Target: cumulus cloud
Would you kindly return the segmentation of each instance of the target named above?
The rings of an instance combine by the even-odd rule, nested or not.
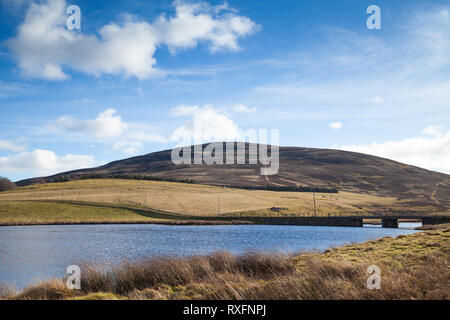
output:
[[[50,125],[60,129],[61,129],[67,132],[74,132],[92,136],[99,138],[111,138],[121,136],[124,131],[127,127],[127,123],[124,123],[119,115],[116,115],[117,111],[114,109],[107,109],[100,113],[95,119],[81,120],[75,119],[74,117],[66,115],[59,118]]]
[[[143,152],[146,143],[165,143],[169,140],[162,135],[154,133],[151,127],[136,123],[131,125],[122,121],[121,117],[116,115],[116,111],[112,109],[108,109],[98,115],[95,119],[83,120],[78,120],[71,116],[64,116],[59,118],[49,126],[65,132],[76,132],[85,135],[89,138],[94,138],[100,140],[105,143],[107,147],[114,151],[117,151],[125,155],[136,155]],[[135,127],[139,127],[132,131],[128,130],[129,127]]]
[[[421,131],[425,136],[420,136],[399,140],[388,141],[380,143],[376,142],[366,145],[344,145],[336,148],[344,150],[357,152],[374,155],[391,159],[404,163],[450,174],[450,131],[444,132],[442,126],[430,126]]]
[[[249,114],[254,113],[257,111],[256,107],[249,107],[243,104],[237,104],[239,105],[235,105],[232,107],[232,111],[235,113]]]
[[[30,173],[36,175],[49,175],[70,170],[91,167],[97,164],[93,156],[68,154],[64,156],[58,156],[53,151],[38,149],[31,152],[24,152],[14,155],[4,157],[0,157],[0,171],[4,172],[25,173]]]
[[[10,151],[17,152],[24,151],[24,147],[13,142],[6,140],[0,139],[0,150]]]
[[[171,114],[177,116],[189,116],[190,118],[184,125],[178,128],[172,133],[171,140],[174,141],[178,141],[181,145],[185,145],[193,143],[197,143],[215,141],[230,141],[238,138],[240,132],[238,127],[233,120],[223,113],[211,107],[187,106],[182,106],[173,108]]]
[[[172,52],[180,48],[191,48],[196,46],[199,41],[205,41],[209,42],[211,51],[217,51],[222,49],[239,50],[238,38],[253,33],[257,27],[249,18],[236,15],[227,6],[211,6],[204,2],[194,3],[187,3],[183,1],[175,1],[176,11],[175,17],[167,18],[163,15],[155,22],[154,26],[161,42],[167,45]],[[221,15],[222,11],[226,14]]]
[[[112,150],[121,152],[127,155],[135,155],[142,151],[145,143],[164,143],[169,140],[162,135],[155,133],[153,128],[144,124],[136,123],[131,124],[124,122],[115,109],[107,109],[97,115],[95,119],[78,119],[70,115],[65,115],[57,119],[48,125],[51,132],[55,131],[59,133],[77,133],[91,139],[102,142],[109,146]]]
[[[42,78],[52,80],[63,80],[69,78],[66,69],[71,69],[98,76],[102,74],[122,74],[126,77],[134,76],[141,79],[149,77],[157,72],[154,54],[159,45],[167,45],[171,51],[195,47],[201,41],[208,43],[212,52],[223,49],[239,50],[238,39],[258,30],[257,25],[247,17],[240,16],[226,6],[211,6],[202,2],[196,3],[174,2],[175,14],[172,18],[162,14],[155,22],[125,20],[122,24],[110,23],[101,27],[97,35],[67,30],[65,26],[67,3],[63,0],[48,0],[41,4],[32,3],[26,13],[25,21],[18,27],[17,36],[6,42],[17,59],[19,67],[25,75],[34,78]]]
[[[338,130],[342,128],[342,126],[343,126],[341,122],[337,121],[339,122],[333,122],[329,124],[330,129],[334,130]]]

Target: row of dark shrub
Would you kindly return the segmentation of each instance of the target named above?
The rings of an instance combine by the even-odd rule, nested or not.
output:
[[[264,190],[268,191],[301,192],[307,192],[328,193],[337,193],[339,192],[338,188],[334,187],[319,187],[297,186],[280,186],[270,185],[266,185],[264,186],[231,186],[234,188],[249,190]],[[227,187],[229,186],[217,185],[215,186]]]
[[[53,181],[54,182],[67,182],[71,180],[72,179],[68,176],[58,176],[60,177],[56,177]]]
[[[168,182],[172,182],[189,183],[193,184],[197,182],[191,179],[185,179],[165,177],[159,177],[143,175],[116,174],[84,174],[79,177],[79,179],[115,179],[138,180],[157,181]]]
[[[94,174],[84,174],[76,177],[76,179],[116,179],[139,180],[173,182],[196,184],[201,184],[191,179],[185,179],[166,177],[159,177],[144,175],[116,174]],[[232,186],[234,188],[249,190],[258,190],[290,192],[306,192],[329,193],[338,193],[338,188],[334,187],[320,187],[298,186],[277,186],[273,185],[257,186],[248,186],[242,185],[240,186]],[[54,182],[66,182],[71,180],[71,178],[67,176],[60,176],[55,178]],[[221,187],[229,187],[231,186],[220,185],[214,185]]]

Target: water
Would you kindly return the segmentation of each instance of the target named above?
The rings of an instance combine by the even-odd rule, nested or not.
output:
[[[154,255],[172,255],[185,256],[210,253],[216,251],[225,250],[237,253],[254,250],[271,251],[281,251],[292,253],[304,250],[324,250],[331,247],[379,238],[386,236],[394,236],[413,233],[413,229],[385,229],[376,227],[364,228],[337,227],[293,226],[232,225],[226,226],[179,226],[157,225],[65,225],[61,226],[22,226],[0,227],[0,281],[10,282],[19,288],[40,280],[63,276],[67,266],[84,262],[97,263],[116,263],[124,259],[134,260]]]

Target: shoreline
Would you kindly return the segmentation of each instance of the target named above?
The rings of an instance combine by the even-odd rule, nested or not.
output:
[[[247,221],[211,221],[181,220],[174,220],[160,221],[154,220],[156,221],[83,221],[79,222],[73,221],[66,221],[44,222],[22,222],[0,223],[0,227],[15,226],[38,226],[79,225],[130,225],[134,224],[139,225],[149,225],[153,224],[164,225],[255,225],[257,224]]]
[[[321,225],[306,225],[278,224],[256,223],[248,221],[191,221],[187,220],[185,221],[95,221],[73,222],[30,222],[8,223],[0,223],[0,227],[16,227],[61,226],[85,226],[90,225],[94,226],[109,225],[154,225],[177,226],[287,226],[310,227],[328,227],[335,228],[333,227],[350,228],[371,228],[366,226],[359,227],[345,226]],[[415,228],[405,228],[399,227],[395,229],[404,229],[421,231],[426,230],[434,230],[433,226],[429,227],[420,226]],[[370,223],[366,225],[375,225]]]
[[[278,218],[273,219],[269,217],[247,217],[239,219],[233,219],[233,217],[225,217],[221,219],[213,220],[211,216],[211,219],[191,219],[181,220],[175,219],[135,220],[104,220],[82,221],[22,221],[0,222],[0,227],[17,226],[47,226],[70,225],[130,225],[134,224],[139,225],[149,225],[153,224],[160,225],[189,225],[193,226],[198,225],[271,225],[285,226],[287,225],[294,226],[317,226],[362,228],[364,225],[381,226],[381,223],[375,222],[365,222],[361,225],[353,225],[331,224],[329,222],[326,217],[319,217],[310,219],[306,219],[300,223],[293,221],[289,218],[283,219]],[[411,222],[417,222],[416,220],[404,219],[404,221],[399,221],[399,223]],[[423,224],[420,228],[424,228]],[[322,222],[327,222],[329,223],[320,223]]]
[[[356,226],[334,225],[310,224],[265,223],[261,223],[242,220],[223,221],[219,220],[175,220],[160,221],[154,220],[156,221],[65,221],[43,222],[14,222],[0,223],[0,227],[27,226],[53,226],[76,225],[156,225],[179,226],[205,226],[212,225],[217,226],[221,225],[225,226],[230,225],[261,225],[284,226],[296,226],[327,227],[341,227],[364,228],[364,225],[376,225],[381,227],[381,224],[377,223],[366,223],[362,226],[354,227]],[[425,230],[423,226],[413,229],[414,230]],[[403,229],[399,227],[398,229]]]

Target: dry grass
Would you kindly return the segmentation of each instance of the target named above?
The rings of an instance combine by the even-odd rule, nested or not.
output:
[[[144,210],[141,208],[129,208],[105,204],[93,203],[78,203],[59,201],[33,200],[35,201],[6,201],[0,202],[0,226],[29,225],[77,224],[150,224],[183,225],[201,225],[250,224],[251,221],[234,219],[222,220],[214,218],[193,217],[181,215],[169,214],[153,210]]]
[[[18,290],[9,283],[7,283],[0,281],[0,299],[4,299],[11,296],[15,296],[17,294]]]
[[[247,278],[270,279],[275,276],[292,274],[296,270],[293,261],[286,256],[277,254],[249,253],[241,256],[237,256],[224,252],[220,252],[207,256],[196,256],[189,258],[152,258],[133,263],[126,262],[108,271],[102,266],[83,266],[82,271],[83,276],[81,285],[83,293],[100,292],[108,292],[120,295],[134,294],[138,291],[161,286],[175,288],[205,281],[209,282],[223,275],[239,275]]]
[[[430,231],[394,238],[389,237],[356,245],[332,249],[322,254],[301,254],[294,256],[264,253],[250,253],[237,256],[222,251],[208,256],[196,256],[189,258],[152,258],[133,263],[128,262],[109,268],[102,266],[82,266],[82,291],[69,291],[64,288],[62,281],[56,279],[29,287],[17,295],[8,296],[12,299],[239,299],[312,299],[450,299],[450,280],[449,247],[450,228],[442,230]],[[381,290],[369,290],[366,286],[367,276],[366,271],[367,265],[377,264],[381,269]]]
[[[422,230],[444,230],[448,228],[450,228],[450,223],[444,223],[446,224],[429,225],[426,225],[419,228]]]
[[[218,211],[218,198],[220,202],[220,213],[237,216],[242,215],[275,216],[295,214],[308,215],[313,213],[313,194],[301,192],[283,192],[247,190],[181,183],[150,181],[95,179],[46,184],[23,187],[11,192],[0,192],[0,200],[51,200],[80,201],[95,203],[102,203],[118,205],[126,207],[145,207],[192,215],[216,215]],[[403,206],[405,201],[399,201],[394,198],[344,192],[337,194],[316,194],[318,215],[327,215],[331,213],[362,213],[383,207],[393,209],[397,206]],[[0,201],[0,208],[5,204]]]
[[[24,289],[22,292],[15,296],[16,299],[23,300],[56,300],[64,298],[68,298],[74,295],[76,293],[68,289],[67,290],[65,283],[61,279],[55,278],[39,283],[40,284],[30,286]]]
[[[28,224],[51,223],[72,223],[104,221],[115,222],[120,222],[124,221],[133,222],[145,221],[152,222],[164,221],[164,217],[149,213],[125,208],[106,207],[54,202],[28,201],[4,201],[0,203],[0,224]]]

